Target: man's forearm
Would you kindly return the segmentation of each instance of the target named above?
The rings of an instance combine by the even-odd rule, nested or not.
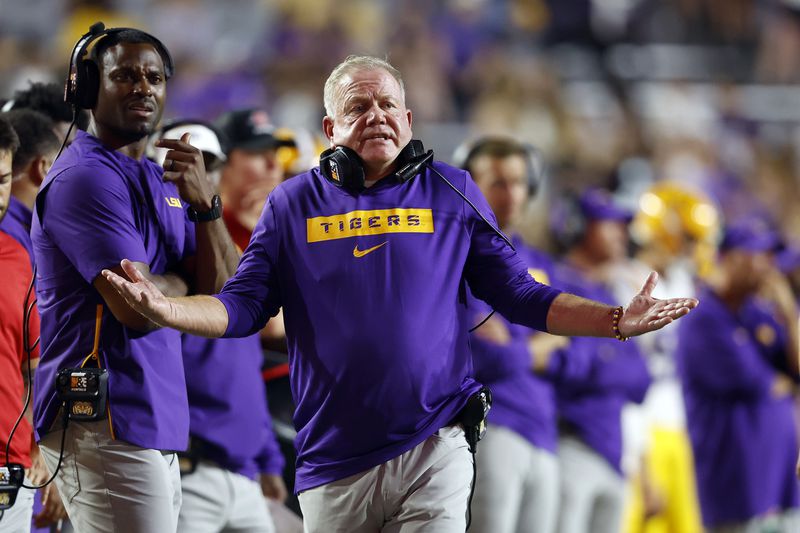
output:
[[[227,280],[235,273],[239,259],[239,253],[224,224],[223,219],[219,219],[209,222],[196,223],[196,239],[197,243],[195,276],[193,290],[194,294],[214,294],[220,291]]]
[[[577,336],[613,337],[612,320],[612,314],[615,308],[611,306],[566,293],[562,293],[553,300],[547,315],[547,324],[548,332],[555,335]]]
[[[220,337],[225,333],[228,323],[228,314],[224,305],[215,297],[204,295],[196,295],[184,297],[169,298],[171,310],[168,318],[163,321],[162,326],[174,328],[182,332],[204,337],[214,338]]]
[[[148,279],[154,283],[165,296],[170,297],[179,297],[188,295],[189,289],[187,282],[178,274],[168,272],[161,275],[148,274]]]

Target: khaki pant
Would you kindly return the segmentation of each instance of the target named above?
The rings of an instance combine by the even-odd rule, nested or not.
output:
[[[441,429],[425,441],[402,455],[364,472],[299,493],[299,502],[304,515],[305,532],[310,533],[332,532],[351,533],[464,533],[466,526],[466,513],[473,468],[463,431],[458,427],[449,426]]]
[[[555,454],[536,447],[512,430],[499,426],[490,426],[478,447],[477,456],[478,469],[475,493],[472,508],[474,521],[469,533],[554,533],[558,517],[560,476],[558,459]]]
[[[144,449],[110,437],[107,421],[83,422],[70,421],[67,428],[63,461],[55,481],[75,530],[81,533],[168,533],[176,531],[181,500],[180,477],[177,458],[174,453],[165,454],[158,450]],[[49,432],[39,444],[49,470],[54,472],[58,462],[63,429]]]
[[[180,510],[178,531],[182,533],[213,533],[228,532],[275,533],[275,528],[259,483],[244,476],[224,469],[212,463],[200,461],[195,471],[190,474],[184,474],[181,479],[182,487],[182,505]]]
[[[560,438],[558,455],[561,471],[561,503],[559,521],[559,533],[618,533],[621,528],[625,491],[624,479],[603,457],[577,438],[569,436]]]

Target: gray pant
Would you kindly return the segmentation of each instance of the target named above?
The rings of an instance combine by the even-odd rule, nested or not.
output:
[[[181,500],[180,477],[177,458],[174,453],[165,454],[158,450],[144,449],[110,437],[107,421],[81,423],[70,420],[67,430],[63,462],[55,481],[75,529],[81,533],[133,533],[172,532],[176,531]],[[58,462],[62,430],[53,430],[40,441],[41,452],[50,471],[54,471]]]
[[[31,529],[31,525],[35,491],[30,489],[20,488],[14,505],[3,512],[2,520],[0,518],[0,531],[4,533],[29,533]],[[24,483],[30,485],[30,481],[26,478]]]
[[[473,520],[471,531],[477,533],[554,533],[559,507],[559,466],[557,458],[554,454],[536,447],[512,430],[499,426],[491,426],[478,446],[477,459],[478,470],[472,509]]]
[[[182,533],[218,533],[222,532],[275,533],[275,528],[259,483],[244,476],[227,470],[209,462],[201,461],[194,472],[181,476],[182,492],[182,503],[179,516],[178,531]]]
[[[463,533],[466,526],[466,510],[472,475],[472,462],[462,430],[458,427],[444,427],[422,443],[402,455],[361,473],[299,493],[299,501],[303,514],[306,533],[336,532],[347,533]]]
[[[610,466],[606,460],[577,438],[567,436],[560,439],[559,446],[559,461],[561,469],[561,506],[559,520],[559,532],[564,533],[616,533],[620,532],[625,492],[624,479]]]

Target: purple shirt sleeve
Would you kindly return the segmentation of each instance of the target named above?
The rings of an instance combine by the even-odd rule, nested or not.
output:
[[[465,202],[463,208],[470,224],[471,242],[465,270],[465,276],[473,293],[506,317],[509,321],[542,331],[547,331],[546,320],[551,303],[562,291],[535,281],[527,270],[527,265],[509,245],[494,232]],[[466,173],[465,184],[465,194],[496,228],[497,222],[487,202],[470,176]]]
[[[263,212],[255,228],[249,244],[242,257],[235,274],[226,283],[220,293],[216,296],[226,308],[228,316],[228,325],[223,337],[244,337],[261,330],[269,318],[277,314],[281,305],[280,291],[277,282],[275,258],[277,257],[278,237],[273,201],[274,194],[280,194],[277,189],[268,198]]]
[[[129,190],[123,179],[116,173],[103,166],[89,164],[68,169],[53,181],[47,194],[44,221],[44,228],[55,242],[70,243],[61,250],[90,285],[103,269],[118,266],[122,258],[147,263],[147,256],[141,236],[135,224]]]

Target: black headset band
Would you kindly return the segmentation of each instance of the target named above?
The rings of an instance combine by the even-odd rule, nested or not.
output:
[[[90,27],[88,32],[83,35],[76,43],[71,53],[69,69],[65,85],[64,100],[78,107],[83,107],[81,103],[84,97],[80,93],[89,89],[83,86],[88,82],[79,71],[83,61],[93,61],[85,57],[89,46],[100,39],[126,31],[134,31],[146,36],[157,50],[164,64],[164,72],[167,80],[174,74],[174,64],[171,55],[165,45],[156,37],[142,30],[126,27],[106,28],[102,22],[97,22]]]

